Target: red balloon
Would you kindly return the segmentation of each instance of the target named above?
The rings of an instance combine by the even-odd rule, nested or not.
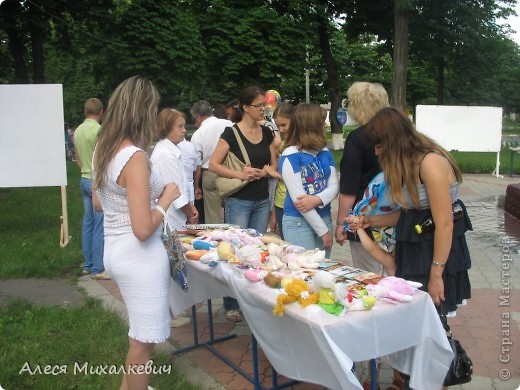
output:
[[[271,103],[275,103],[275,107],[276,106],[277,100],[277,98],[275,94],[271,93],[266,93],[264,97],[265,99],[265,103],[267,104]]]

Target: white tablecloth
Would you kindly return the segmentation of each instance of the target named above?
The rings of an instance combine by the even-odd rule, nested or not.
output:
[[[440,389],[453,356],[452,352],[432,301],[426,293],[418,292],[409,303],[394,304],[378,302],[376,309],[362,312],[350,312],[341,318],[327,313],[317,305],[311,305],[304,309],[297,303],[286,304],[284,317],[273,316],[272,312],[279,292],[260,283],[253,283],[244,278],[230,264],[222,263],[215,267],[188,260],[190,292],[185,293],[172,281],[171,306],[173,313],[177,314],[197,303],[213,298],[232,296],[238,300],[249,326],[270,362],[278,372],[288,377],[325,386],[332,389],[363,389],[351,370],[353,362],[362,361],[384,356],[384,361],[400,371],[411,375],[410,386],[416,389]]]

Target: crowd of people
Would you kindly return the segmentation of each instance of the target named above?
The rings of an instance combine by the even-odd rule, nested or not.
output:
[[[326,111],[318,105],[280,103],[270,118],[266,118],[265,91],[255,86],[242,89],[235,100],[214,107],[206,100],[196,101],[189,112],[197,128],[190,141],[186,140],[186,114],[174,108],[163,108],[157,116],[160,96],[154,85],[143,77],[135,76],[122,82],[113,93],[106,109],[98,98],[87,99],[84,109],[86,120],[75,132],[76,159],[81,171],[81,189],[85,210],[82,228],[83,272],[96,279],[111,278],[117,283],[127,307],[130,327],[126,366],[144,364],[150,359],[155,344],[167,339],[171,327],[187,324],[189,320],[172,319],[169,309],[169,261],[161,239],[163,220],[173,228],[199,223],[212,224],[229,223],[265,234],[269,230],[291,243],[309,249],[324,249],[328,258],[335,239],[340,246],[349,241],[354,266],[380,274],[394,275],[420,282],[443,314],[452,312],[471,295],[468,273],[470,260],[464,234],[471,226],[468,216],[453,222],[452,205],[462,203],[458,196],[461,174],[454,159],[435,142],[418,132],[405,114],[390,106],[387,93],[381,84],[357,81],[347,91],[349,115],[361,125],[347,136],[339,171],[327,146],[326,131]],[[382,171],[388,187],[388,197],[396,207],[395,211],[382,215],[352,215],[348,214],[362,198],[368,184]],[[371,227],[394,226],[395,252],[382,251]],[[235,178],[246,182],[239,190],[225,197],[218,194],[217,177]],[[149,382],[146,373],[125,373],[121,388],[146,388]],[[227,320],[237,322],[243,319],[238,303],[233,297],[224,297]],[[433,220],[436,229],[424,234],[414,234],[414,226],[428,218]],[[242,170],[233,170],[224,163],[231,152],[245,164]],[[338,216],[334,226],[330,203],[339,196]],[[405,380],[396,374],[394,382],[397,388],[404,386]]]

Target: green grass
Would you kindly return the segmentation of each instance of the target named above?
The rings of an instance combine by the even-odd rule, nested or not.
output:
[[[457,162],[462,172],[468,174],[491,174],[494,170],[496,166],[496,158],[497,154],[494,152],[464,152],[452,151],[451,153]],[[500,151],[500,174],[509,176],[511,163],[510,165],[511,154],[508,149]],[[516,153],[514,157],[514,174],[520,174],[520,154]],[[343,154],[343,150],[332,151],[336,165],[338,168]]]
[[[118,389],[121,381],[121,375],[73,374],[74,363],[95,365],[123,365],[128,348],[127,325],[117,314],[103,310],[99,301],[87,297],[85,303],[78,307],[67,309],[56,307],[37,307],[22,301],[14,301],[6,307],[0,307],[0,337],[2,344],[0,351],[0,385],[7,389]],[[79,186],[80,172],[75,163],[67,162],[68,178],[67,194],[70,242],[65,248],[60,247],[61,190],[57,187],[44,187],[0,189],[0,279],[65,277],[74,284],[81,271],[81,226],[83,207]],[[171,374],[152,377],[151,384],[157,389],[197,389],[186,382],[185,378],[172,370]],[[50,375],[30,375],[26,372],[20,373],[26,361],[32,367],[39,364],[43,368],[48,365],[69,365],[68,374]],[[173,363],[170,356],[157,354],[154,358],[154,368]]]
[[[103,310],[99,301],[89,297],[83,305],[67,309],[56,307],[36,307],[22,301],[13,301],[6,307],[0,307],[0,336],[2,340],[2,352],[0,356],[0,384],[7,389],[118,389],[121,382],[122,373],[85,372],[86,364],[94,369],[107,366],[117,368],[124,364],[128,343],[127,334],[127,326],[117,314]],[[157,389],[197,389],[176,372],[171,357],[164,354],[155,354],[153,366],[157,373],[159,368],[166,370],[171,369],[171,374],[151,375],[150,383]],[[43,373],[46,366],[49,370],[54,369],[57,375],[36,373],[38,366]]]
[[[67,196],[69,225],[69,235],[73,237],[65,248],[60,247],[61,189],[57,187],[43,187],[0,189],[0,259],[0,279],[34,277],[77,276],[82,259],[81,250],[81,223],[83,212],[83,205],[79,188],[80,176],[79,168],[73,162],[68,162],[67,166],[68,176]]]

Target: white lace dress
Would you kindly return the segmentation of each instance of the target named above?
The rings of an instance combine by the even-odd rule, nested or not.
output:
[[[130,146],[119,151],[109,165],[107,173],[107,180],[104,187],[96,190],[104,211],[104,232],[105,236],[104,257],[104,264],[107,271],[117,284],[120,290],[127,308],[130,326],[128,336],[133,339],[146,343],[157,343],[165,341],[170,336],[169,295],[170,276],[169,271],[169,261],[161,239],[161,227],[149,238],[143,242],[139,241],[132,232],[129,214],[126,189],[119,186],[116,182],[123,168],[131,157],[142,150],[134,146]],[[152,171],[150,179],[150,191],[152,202],[151,207],[162,192],[164,184],[160,176]]]

